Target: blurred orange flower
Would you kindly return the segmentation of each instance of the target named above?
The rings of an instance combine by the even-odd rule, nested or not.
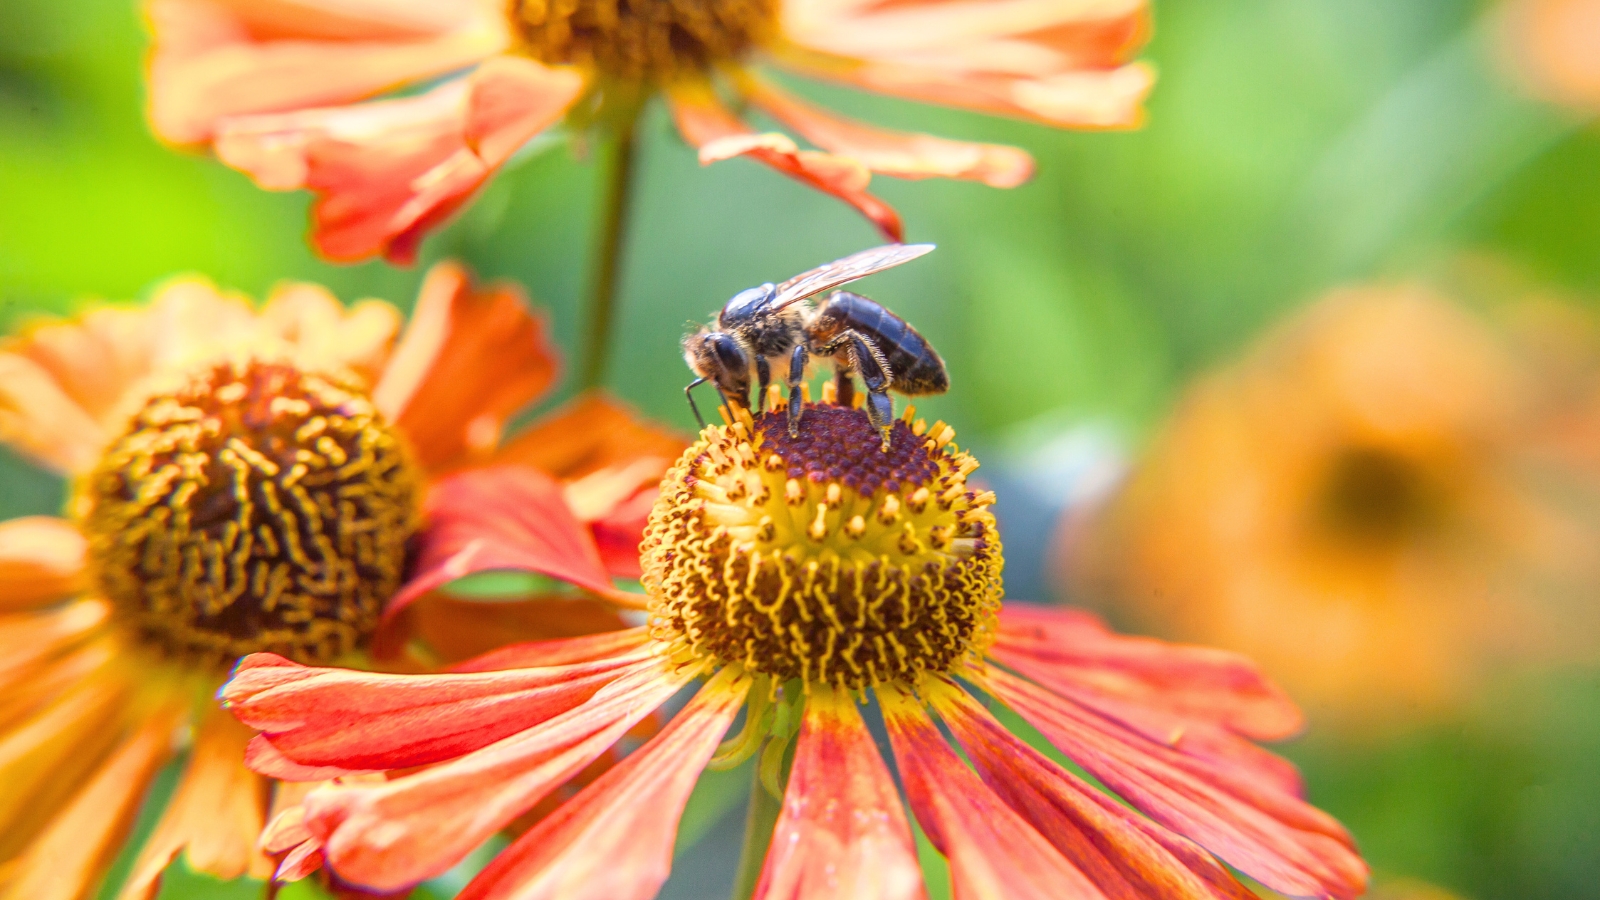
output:
[[[1196,384],[1123,493],[1067,562],[1080,589],[1123,604],[1157,631],[1242,651],[1258,659],[1313,709],[1373,724],[1450,706],[1464,698],[1483,666],[1506,654],[1546,656],[1583,644],[1595,621],[1578,600],[1594,576],[1589,549],[1596,533],[1576,498],[1596,485],[1563,461],[1584,433],[1556,411],[1542,375],[1519,343],[1423,287],[1377,287],[1338,291],[1267,335],[1245,358]],[[1566,597],[1548,587],[1579,587]]]
[[[1501,11],[1500,34],[1503,51],[1515,74],[1538,96],[1585,111],[1600,111],[1600,0],[1506,0]]]
[[[1083,611],[1000,602],[1001,551],[989,494],[964,481],[977,465],[944,424],[895,422],[889,451],[863,412],[824,402],[807,406],[795,437],[782,407],[707,428],[665,477],[640,546],[650,623],[624,632],[506,647],[443,674],[380,674],[298,664],[268,652],[246,657],[222,693],[237,718],[262,732],[249,745],[251,767],[287,780],[331,779],[270,825],[266,840],[287,852],[280,874],[291,878],[324,861],[344,882],[377,892],[398,891],[441,873],[582,770],[650,712],[693,686],[692,697],[657,734],[518,838],[463,889],[462,900],[645,900],[669,875],[679,819],[700,771],[758,757],[762,797],[781,798],[754,898],[924,898],[922,875],[901,792],[932,844],[947,858],[955,897],[1076,897],[1251,898],[1228,866],[1295,896],[1350,899],[1364,891],[1367,871],[1342,825],[1305,802],[1297,771],[1252,741],[1287,737],[1301,725],[1298,708],[1250,662],[1232,653],[1117,635]],[[474,535],[490,535],[507,553],[549,545],[551,533],[502,527],[501,508],[515,508],[523,488],[510,469],[458,475],[473,482],[440,508],[410,592],[485,563],[458,556]],[[992,711],[1003,706],[1099,781],[1093,783],[1021,740]],[[857,706],[876,698],[901,782],[895,782]],[[724,741],[742,708],[744,728]]]
[[[329,259],[355,260],[381,253],[396,262],[413,259],[422,236],[460,207],[529,139],[565,119],[578,127],[605,116],[604,101],[635,102],[643,90],[665,90],[681,134],[699,150],[702,164],[745,155],[852,204],[895,241],[902,231],[896,212],[867,192],[871,172],[910,178],[951,176],[1008,188],[1027,180],[1032,160],[1019,149],[886,130],[836,116],[790,95],[747,65],[757,60],[881,92],[1070,127],[1134,127],[1153,76],[1146,66],[1127,62],[1148,34],[1146,0],[1067,2],[1050,0],[922,0],[918,2],[795,0],[633,0],[629,2],[513,0],[145,0],[155,39],[149,66],[150,121],[160,138],[180,145],[212,145],[219,158],[272,190],[306,188],[315,192],[313,243]],[[756,133],[720,100],[712,84],[720,80],[738,98],[778,120],[821,150],[803,150],[781,133]],[[410,84],[425,89],[372,102],[360,102]]]
[[[560,557],[523,564],[609,593],[611,574],[639,574],[617,547],[636,545],[654,484],[683,441],[640,423],[611,401],[593,395],[505,443],[501,425],[550,386],[558,368],[541,323],[512,286],[475,287],[461,267],[444,263],[428,274],[408,329],[392,305],[368,300],[347,309],[320,286],[283,285],[260,307],[198,279],[170,281],[146,305],[99,305],[69,321],[42,321],[0,345],[0,439],[74,482],[68,515],[0,521],[0,897],[56,900],[90,897],[125,837],[152,779],[193,732],[183,776],[124,885],[123,897],[154,897],[162,870],[185,849],[191,866],[223,878],[272,872],[256,845],[270,800],[269,783],[242,766],[248,732],[217,708],[212,695],[239,655],[269,649],[301,660],[371,663],[364,651],[381,626],[399,668],[411,670],[487,651],[491,640],[578,635],[624,627],[614,607],[589,598],[471,605],[442,596],[424,598],[403,613],[383,606],[401,583],[434,477],[453,471],[515,462],[532,489],[518,515],[563,523]]]

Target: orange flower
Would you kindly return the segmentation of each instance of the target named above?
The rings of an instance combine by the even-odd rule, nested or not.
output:
[[[257,0],[145,0],[155,39],[149,70],[150,118],[157,135],[179,145],[212,145],[219,158],[273,191],[306,188],[317,193],[312,240],[328,258],[411,260],[423,235],[454,212],[531,138],[563,120],[582,127],[656,89],[665,90],[682,136],[699,149],[702,163],[746,155],[855,206],[892,239],[900,239],[899,217],[866,189],[872,172],[908,178],[952,177],[1008,188],[1028,179],[1032,161],[1019,149],[891,131],[842,118],[793,97],[748,66],[758,60],[877,91],[1068,127],[1120,128],[1136,126],[1152,73],[1129,59],[1148,33],[1146,0],[922,0],[906,3],[817,0],[582,0],[554,5],[538,0]],[[719,100],[712,83],[719,80],[742,102],[767,113],[821,150],[803,150],[782,133],[756,133]],[[466,69],[417,93],[364,102],[405,85],[425,84]]]
[[[1514,72],[1530,91],[1545,99],[1590,112],[1600,110],[1600,3],[1595,0],[1506,0],[1500,12],[1499,32],[1504,56]]]
[[[211,699],[239,655],[265,649],[308,661],[361,662],[390,595],[400,586],[431,478],[466,467],[519,461],[526,520],[560,522],[565,557],[544,566],[603,593],[612,589],[601,546],[636,543],[654,482],[683,443],[630,420],[626,412],[601,397],[582,398],[565,412],[501,446],[501,424],[549,387],[558,369],[540,321],[512,287],[475,288],[462,268],[445,263],[429,273],[405,334],[393,306],[370,300],[347,309],[314,284],[282,286],[260,307],[195,278],[169,282],[145,306],[97,306],[73,320],[43,322],[0,345],[0,438],[75,482],[69,515],[0,522],[0,897],[71,900],[91,895],[124,838],[156,772],[180,749],[180,729],[193,732],[183,777],[123,888],[123,897],[154,897],[162,870],[185,849],[191,866],[223,878],[272,872],[255,843],[268,811],[269,783],[241,765],[248,734]],[[462,629],[464,623],[512,640],[584,634],[623,626],[612,607],[588,599],[480,605],[434,596],[391,618],[383,635],[395,650],[414,637],[423,645],[393,664],[414,670],[434,659],[460,659],[496,646]],[[612,571],[637,575],[636,560]]]
[[[701,770],[760,755],[762,780],[782,801],[756,897],[923,897],[921,872],[898,790],[856,706],[874,696],[882,710],[904,791],[921,828],[949,860],[956,896],[1250,898],[1225,863],[1293,896],[1351,898],[1363,892],[1367,872],[1340,824],[1303,802],[1295,769],[1250,741],[1284,737],[1300,727],[1299,711],[1245,659],[1228,653],[1118,636],[1083,612],[999,603],[1001,552],[989,495],[965,484],[977,461],[954,447],[948,425],[896,422],[888,452],[862,412],[829,404],[827,392],[790,438],[782,408],[706,429],[667,475],[641,545],[650,624],[613,634],[508,647],[439,675],[385,675],[300,665],[268,653],[248,656],[222,694],[238,719],[262,732],[249,747],[252,767],[285,779],[342,779],[313,791],[273,835],[301,859],[321,852],[339,877],[370,890],[396,891],[440,873],[588,764],[642,718],[698,679],[706,680],[663,730],[513,843],[463,890],[462,900],[648,898],[667,877],[679,816]],[[545,546],[551,536],[503,528],[499,510],[519,506],[517,479],[479,472],[438,513],[453,537],[427,549],[417,589],[475,566],[446,563],[485,526],[508,550]],[[1117,796],[1108,794],[1011,733],[963,684],[1007,706]],[[969,769],[929,715],[938,714],[972,764]],[[743,731],[723,741],[742,707]]]
[[[1595,419],[1592,405],[1574,417],[1569,403],[1548,393],[1512,342],[1426,288],[1359,288],[1337,292],[1267,335],[1244,359],[1197,383],[1078,562],[1117,601],[1166,633],[1248,653],[1315,709],[1346,718],[1346,728],[1384,725],[1449,708],[1466,697],[1487,664],[1510,653],[1550,657],[1559,643],[1592,646],[1595,618],[1581,612],[1592,605],[1594,526],[1566,514],[1594,494],[1557,455],[1587,456]],[[1564,336],[1574,335],[1569,316],[1560,324]],[[1575,587],[1571,597],[1538,596]],[[1556,484],[1567,496],[1541,495]],[[1541,348],[1546,365],[1559,355]]]

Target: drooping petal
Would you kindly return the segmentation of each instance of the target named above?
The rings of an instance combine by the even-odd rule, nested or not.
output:
[[[5,897],[34,900],[80,900],[91,896],[133,824],[146,789],[173,750],[173,736],[179,720],[178,709],[168,709],[146,718],[99,768],[65,808],[58,813],[21,856],[7,863],[4,881]]]
[[[428,502],[429,528],[425,531],[411,580],[395,595],[384,615],[391,621],[406,605],[427,592],[470,573],[497,570],[529,571],[562,580],[601,594],[613,594],[611,581],[589,530],[576,520],[566,505],[560,486],[538,471],[524,467],[497,467],[472,470],[448,478],[433,487]]]
[[[544,319],[534,314],[521,290],[509,282],[477,287],[465,267],[454,263],[440,263],[428,272],[409,324],[373,394],[374,403],[406,432],[424,467],[436,472],[488,453],[497,443],[505,420],[546,391],[557,374],[560,357],[548,337]]]
[[[335,260],[354,261],[381,253],[393,262],[410,263],[424,234],[448,219],[519,146],[557,120],[582,89],[583,79],[573,70],[548,68],[526,58],[503,56],[488,60],[466,78],[445,83],[422,95],[343,107],[312,108],[277,114],[232,117],[217,123],[216,151],[223,161],[252,175],[265,188],[283,190],[305,187],[320,195],[313,209],[313,240],[321,253]]]
[[[782,807],[754,898],[758,900],[830,900],[834,898],[873,898],[879,900],[925,897],[918,860],[897,789],[850,695],[825,686],[812,686]]]
[[[1237,882],[1224,866],[1191,844],[1186,853],[1175,854],[1149,833],[1147,821],[1025,744],[958,687],[940,684],[929,687],[928,698],[970,758],[984,781],[1013,809],[1026,819],[1110,898],[1125,900],[1155,897],[1183,900],[1250,900],[1255,896]],[[1166,843],[1189,844],[1184,838],[1168,834]]]
[[[449,870],[469,852],[589,765],[694,677],[696,669],[675,671],[670,663],[652,662],[636,667],[600,690],[584,704],[472,753],[407,776],[381,783],[332,785],[313,791],[305,800],[305,827],[322,840],[326,863],[342,880],[379,892],[396,891]]]
[[[775,133],[757,134],[721,104],[708,84],[701,82],[684,82],[669,87],[668,98],[678,130],[687,142],[698,149],[701,165],[741,156],[749,156],[812,187],[839,198],[857,209],[891,241],[902,241],[903,226],[898,214],[884,202],[866,191],[871,174],[860,161],[820,152],[800,150],[787,136]]]
[[[1294,735],[1303,725],[1303,716],[1290,698],[1245,656],[1227,651],[1115,634],[1095,615],[1082,610],[1009,602],[1002,608],[997,647],[1037,659],[1079,686],[1085,696],[1091,693],[1123,703],[1166,710],[1183,717],[1214,722],[1255,740],[1278,740]]]
[[[1336,821],[1290,794],[1262,789],[1261,785],[1218,771],[1208,771],[1172,748],[1130,732],[1107,729],[1105,721],[1038,686],[996,669],[982,677],[983,688],[1003,700],[1048,738],[1052,744],[1152,819],[1188,838],[1267,886],[1294,896],[1346,898],[1360,895],[1368,874],[1347,833]]]
[[[125,714],[133,689],[118,673],[102,669],[0,736],[0,859],[11,859],[45,829],[58,811],[64,809],[78,789],[87,783],[122,740]]]
[[[829,152],[860,161],[872,171],[903,178],[942,177],[975,180],[994,187],[1015,187],[1026,181],[1033,172],[1032,158],[1024,151],[1008,146],[948,140],[925,134],[898,132],[871,126],[838,115],[805,102],[753,75],[741,80],[741,91],[754,103],[813,144]]]
[[[1037,831],[995,795],[956,755],[917,701],[893,688],[877,689],[898,768],[915,816],[932,843],[949,859],[954,895],[972,900],[1071,898],[1099,899],[1105,896]]]
[[[263,732],[260,740],[301,766],[367,771],[410,767],[448,759],[487,745],[582,704],[598,690],[648,659],[647,651],[639,650],[617,656],[574,665],[441,675],[395,675],[303,666],[268,653],[246,656],[221,694],[238,720]],[[264,771],[266,757],[251,757],[257,772],[293,778],[295,773]]]
[[[688,444],[688,439],[675,431],[645,420],[625,404],[601,391],[587,391],[512,437],[492,456],[491,463],[533,466],[557,479],[570,480],[627,464],[642,458],[676,459]]]
[[[607,772],[508,847],[462,891],[457,900],[645,900],[653,896],[668,875],[679,819],[698,776],[715,751],[745,699],[750,683],[726,668],[713,677],[658,735]]]
[[[243,766],[244,750],[252,734],[219,708],[209,710],[196,735],[191,755],[177,789],[155,829],[145,843],[119,895],[119,900],[150,900],[160,891],[162,872],[183,852],[191,869],[228,881],[248,874],[259,879],[270,875],[273,867],[257,846],[267,805],[267,782]]]
[[[453,15],[441,9],[409,16],[420,4],[392,4],[390,11],[373,4],[360,11],[347,2],[331,17],[321,4],[278,2],[239,4],[209,0],[148,0],[146,7],[154,42],[149,68],[150,121],[161,139],[181,144],[199,143],[212,138],[219,120],[229,116],[280,111],[351,102],[408,83],[448,73],[498,52],[508,40],[502,24],[483,4],[458,4]]]
[[[86,541],[72,524],[61,518],[34,515],[0,522],[0,611],[20,610],[65,597],[83,589],[88,582],[84,568]]]
[[[649,640],[648,627],[640,626],[634,628],[545,641],[538,641],[504,646],[467,661],[452,666],[450,670],[456,672],[483,672],[507,669],[568,665],[630,655],[646,645]]]
[[[61,474],[79,474],[92,468],[109,436],[95,420],[67,394],[41,365],[14,352],[0,352],[0,440],[41,465]]]

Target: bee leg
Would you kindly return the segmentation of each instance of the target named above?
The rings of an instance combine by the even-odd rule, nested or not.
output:
[[[758,406],[764,403],[771,376],[770,366],[766,357],[757,355],[755,362],[758,378],[758,391],[756,395],[756,402]]]
[[[788,431],[791,437],[797,436],[803,408],[803,397],[801,391],[801,386],[804,380],[804,373],[809,361],[809,356],[805,345],[801,343],[795,346],[792,352],[787,379],[790,392],[787,414],[788,418]]]
[[[853,368],[859,371],[868,393],[865,409],[870,423],[879,430],[882,438],[882,450],[887,451],[890,446],[890,437],[894,416],[892,399],[886,393],[893,379],[882,354],[871,340],[851,329],[843,335],[849,342]]]
[[[702,430],[706,427],[706,423],[695,402],[692,392],[694,388],[702,384],[706,383],[707,379],[703,377],[699,377],[686,386],[684,390],[686,398],[693,413],[699,425]]]

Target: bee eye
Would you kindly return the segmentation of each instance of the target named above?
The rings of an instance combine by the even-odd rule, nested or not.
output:
[[[748,359],[740,347],[729,335],[721,333],[711,333],[706,336],[705,340],[707,347],[715,356],[722,367],[727,370],[741,372],[747,369],[749,365]]]

